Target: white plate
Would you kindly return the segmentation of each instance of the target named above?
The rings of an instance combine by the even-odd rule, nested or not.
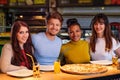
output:
[[[25,77],[32,76],[33,75],[33,71],[31,70],[25,69],[21,69],[19,70],[7,72],[8,75],[18,77]]]
[[[109,65],[112,64],[112,61],[106,60],[99,60],[97,61],[90,61],[90,63],[95,64],[105,65]]]
[[[54,69],[54,65],[40,65],[40,70],[43,71],[53,71]]]

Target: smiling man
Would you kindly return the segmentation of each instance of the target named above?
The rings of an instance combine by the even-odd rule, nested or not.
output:
[[[54,61],[58,59],[57,58],[60,52],[60,47],[61,49],[62,42],[60,38],[56,36],[59,32],[61,28],[63,20],[63,19],[60,13],[56,12],[52,13],[51,13],[47,16],[46,21],[47,19],[46,23],[47,21],[46,28],[46,32],[41,32],[32,36],[32,40],[35,50],[35,56],[40,65],[53,65]]]

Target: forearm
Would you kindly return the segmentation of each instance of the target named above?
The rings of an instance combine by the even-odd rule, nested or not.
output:
[[[10,44],[6,44],[2,49],[2,55],[1,53],[0,63],[1,71],[5,73],[8,71],[20,69],[22,68],[19,66],[12,65],[11,62],[13,55],[13,53],[12,48]]]
[[[21,66],[9,65],[4,65],[6,64],[2,65],[1,66],[1,71],[4,73],[15,70],[17,70],[22,69],[27,67]]]

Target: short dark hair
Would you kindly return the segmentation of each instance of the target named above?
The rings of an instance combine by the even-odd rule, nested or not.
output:
[[[78,25],[81,30],[81,25],[79,24],[77,19],[75,18],[71,18],[67,20],[66,23],[68,28],[74,25]]]
[[[52,12],[48,14],[46,18],[47,22],[52,18],[57,19],[61,22],[62,25],[63,19],[62,15],[58,12],[56,11],[54,12]]]

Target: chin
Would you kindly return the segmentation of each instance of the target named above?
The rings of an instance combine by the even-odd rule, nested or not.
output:
[[[57,35],[57,33],[50,33],[50,35],[54,35],[53,36]]]
[[[74,40],[76,39],[72,40],[76,42],[80,40]]]
[[[21,42],[24,44],[27,42],[25,41]]]
[[[56,34],[49,34],[52,36],[56,36]]]
[[[98,34],[103,33],[102,31],[97,31]]]

